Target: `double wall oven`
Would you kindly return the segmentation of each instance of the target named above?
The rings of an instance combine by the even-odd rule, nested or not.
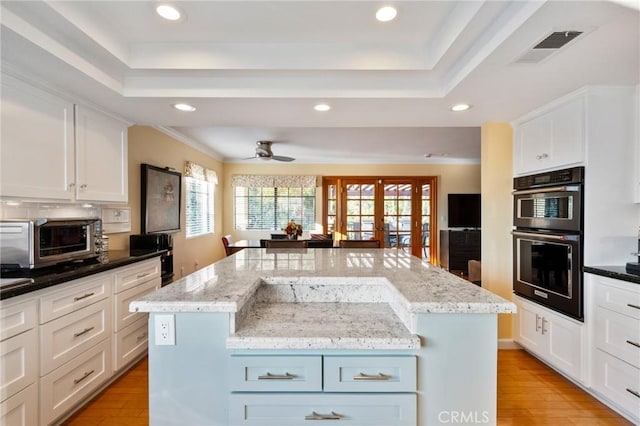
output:
[[[576,319],[583,320],[583,293],[582,274],[583,252],[583,213],[584,167],[576,167],[567,169],[514,178],[514,228],[513,232],[514,276],[514,293]]]

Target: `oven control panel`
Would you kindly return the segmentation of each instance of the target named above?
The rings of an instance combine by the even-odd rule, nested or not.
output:
[[[584,167],[575,167],[573,168],[553,171],[514,178],[514,189],[519,190],[540,187],[563,184],[578,184],[584,182]]]

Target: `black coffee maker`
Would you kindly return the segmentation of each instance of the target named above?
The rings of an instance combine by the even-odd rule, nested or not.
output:
[[[637,256],[637,258],[636,262],[627,262],[626,265],[626,272],[632,274],[640,275],[640,232],[639,230],[638,243],[638,247],[637,252],[631,254]]]

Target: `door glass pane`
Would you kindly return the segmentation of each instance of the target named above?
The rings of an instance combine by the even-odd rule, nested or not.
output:
[[[346,206],[347,210],[347,239],[351,240],[358,239],[369,239],[374,237],[374,216],[375,212],[374,197],[374,184],[350,184],[346,186],[347,200]]]
[[[431,184],[423,184],[421,190],[421,242],[423,257],[423,259],[430,260],[430,226],[431,204]]]
[[[334,233],[336,229],[337,209],[338,202],[337,197],[337,193],[338,193],[336,184],[328,184],[327,187],[327,211],[326,215],[327,227],[327,233]]]
[[[411,243],[411,199],[413,184],[384,184],[384,191],[383,201],[384,209],[384,247],[393,247],[397,248],[410,249]]]

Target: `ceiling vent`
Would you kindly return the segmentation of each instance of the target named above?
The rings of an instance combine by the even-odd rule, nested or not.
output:
[[[556,31],[551,33],[515,61],[515,63],[538,63],[546,59],[557,52],[560,49],[584,33],[581,31]]]

